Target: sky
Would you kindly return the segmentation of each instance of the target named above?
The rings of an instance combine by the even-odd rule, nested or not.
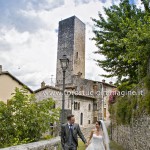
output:
[[[113,4],[118,4],[120,0],[0,0],[0,63],[3,67],[3,71],[8,71],[32,89],[35,90],[39,88],[42,81],[44,81],[48,85],[54,85],[56,73],[57,46],[58,36],[58,23],[63,19],[65,19],[74,15],[84,22],[86,26],[86,31],[85,56],[86,60],[85,61],[85,77],[88,79],[100,81],[104,78],[99,75],[105,73],[101,68],[96,65],[96,63],[93,59],[97,58],[102,59],[105,57],[92,53],[97,50],[97,48],[94,41],[90,39],[95,36],[92,31],[94,23],[90,17],[98,19],[98,11],[104,15],[103,6],[109,7]],[[109,79],[104,79],[108,82],[110,81],[114,82],[115,81],[114,77]],[[130,3],[139,3],[139,0],[131,0]]]

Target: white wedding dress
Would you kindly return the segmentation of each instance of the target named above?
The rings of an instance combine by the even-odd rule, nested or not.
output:
[[[89,145],[86,149],[87,150],[105,150],[104,144],[103,140],[104,140],[102,135],[99,135],[99,136],[95,134],[93,134],[93,136],[91,140],[91,143]]]

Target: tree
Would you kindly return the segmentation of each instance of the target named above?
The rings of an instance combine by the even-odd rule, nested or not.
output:
[[[26,89],[20,89],[16,88],[15,92],[10,100],[8,100],[7,104],[0,102],[0,147],[3,147],[25,143],[33,141],[37,141],[41,138],[42,134],[49,130],[50,130],[50,123],[58,122],[59,118],[59,109],[56,109],[53,107],[55,103],[52,99],[48,99],[40,101],[36,101],[35,96],[31,94],[28,93]]]
[[[149,51],[148,42],[147,40],[149,35],[149,24],[147,20],[149,12],[147,5],[146,0],[142,0],[145,7],[145,11],[143,11],[134,5],[130,5],[129,0],[121,0],[119,6],[114,5],[109,8],[104,8],[105,13],[107,18],[104,18],[99,12],[99,19],[92,19],[95,23],[95,30],[94,28],[95,37],[92,39],[95,40],[98,49],[95,53],[101,54],[105,56],[105,60],[96,60],[99,66],[103,68],[107,72],[110,74],[106,75],[101,75],[105,77],[110,77],[117,76],[117,84],[122,83],[129,85],[133,85],[138,83],[139,81],[138,79],[146,76],[147,59]],[[140,76],[139,74],[140,71]]]

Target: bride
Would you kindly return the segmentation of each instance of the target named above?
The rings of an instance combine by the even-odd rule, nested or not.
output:
[[[91,132],[88,142],[88,148],[87,146],[86,150],[110,150],[109,147],[109,139],[107,130],[105,124],[103,120],[99,120],[101,121],[96,121],[95,127],[97,128],[95,130],[94,128]],[[90,142],[91,140],[91,144]]]

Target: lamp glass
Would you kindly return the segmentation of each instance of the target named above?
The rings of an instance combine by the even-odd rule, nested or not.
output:
[[[63,55],[63,57],[64,58],[60,59],[61,67],[64,71],[67,69],[69,63],[69,59],[65,56],[67,55]]]

